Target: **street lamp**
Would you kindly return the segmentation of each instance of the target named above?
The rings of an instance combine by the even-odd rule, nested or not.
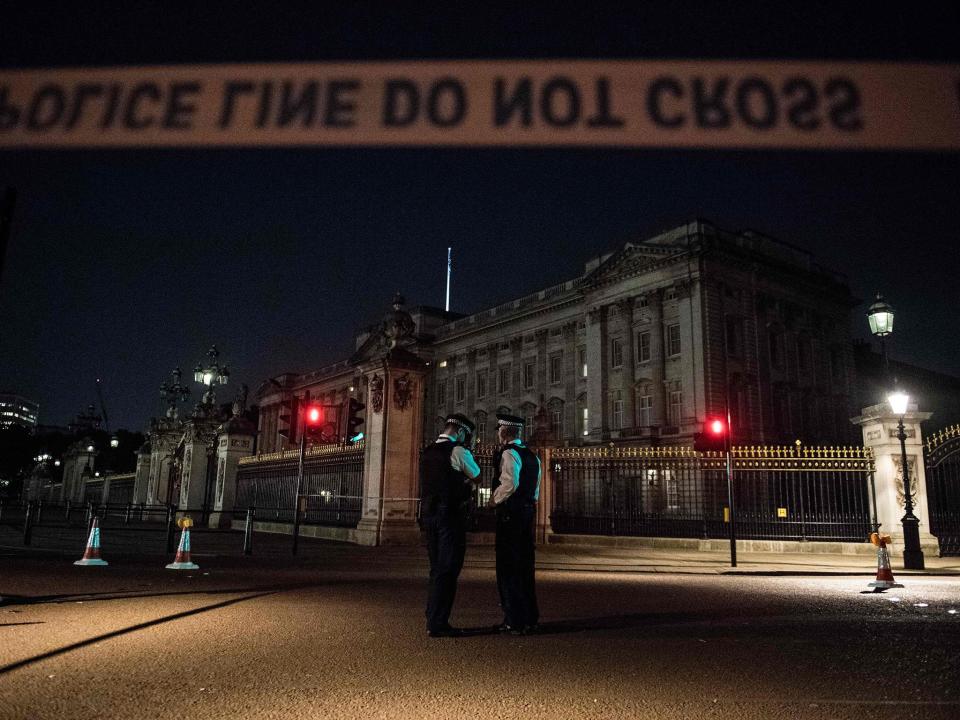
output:
[[[194,370],[194,380],[198,383],[205,385],[208,388],[202,399],[203,404],[212,405],[215,403],[215,396],[214,387],[217,385],[223,385],[227,384],[229,377],[229,370],[225,367],[221,367],[218,361],[219,353],[214,345],[208,352],[208,363],[205,368],[199,363]]]
[[[914,515],[907,454],[905,445],[906,435],[903,422],[903,418],[908,408],[909,396],[901,391],[895,391],[887,398],[893,413],[898,416],[897,438],[899,439],[901,451],[901,463],[905,501],[905,514],[901,520],[904,534],[904,569],[924,569],[924,557],[921,549],[919,535],[919,519]]]
[[[885,379],[889,376],[889,366],[885,343],[885,337],[893,333],[894,309],[889,304],[885,302],[881,294],[877,293],[875,302],[869,307],[867,315],[871,333],[880,340]]]
[[[113,435],[111,438],[110,443],[110,447],[113,448],[118,448],[120,443],[117,435]]]

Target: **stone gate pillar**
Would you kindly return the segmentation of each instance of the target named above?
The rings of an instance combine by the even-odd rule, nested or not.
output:
[[[195,416],[187,424],[183,439],[184,446],[179,499],[179,507],[195,513],[205,506],[205,501],[209,500],[212,507],[212,488],[208,488],[208,466],[209,458],[208,449],[211,443],[215,441],[217,421],[206,417]],[[216,461],[215,453],[212,460]]]
[[[891,536],[893,540],[891,555],[902,558],[904,537],[901,520],[905,512],[905,505],[900,443],[897,437],[898,416],[894,415],[888,403],[863,408],[861,416],[852,419],[853,423],[862,426],[864,445],[872,449],[876,464],[875,478],[877,519],[880,524],[880,532]],[[930,526],[923,456],[923,445],[920,423],[932,416],[930,412],[919,412],[916,404],[911,403],[903,419],[906,437],[906,446],[911,492],[913,496],[914,513],[919,520],[921,550],[926,555],[939,556],[938,540],[930,533]]]
[[[359,543],[370,545],[397,544],[419,544],[420,532],[416,521],[417,499],[419,492],[419,454],[422,438],[425,363],[404,350],[392,350],[378,367],[361,368],[367,389],[363,483],[363,499],[361,517],[356,531]]]
[[[138,450],[137,455],[133,492],[131,500],[133,504],[147,503],[147,493],[150,477],[151,449],[151,445],[148,439]]]
[[[240,459],[252,454],[254,437],[257,429],[251,421],[236,413],[232,418],[218,428],[217,450],[216,454],[217,462],[213,500],[213,512],[210,517],[208,525],[212,528],[231,526],[236,492],[238,468]]]

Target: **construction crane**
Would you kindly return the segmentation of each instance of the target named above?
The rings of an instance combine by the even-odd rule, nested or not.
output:
[[[102,383],[100,378],[97,378],[96,383],[97,393],[99,400],[104,426],[104,430],[109,433],[110,430],[109,425],[109,421],[107,411],[104,400],[102,390]]]

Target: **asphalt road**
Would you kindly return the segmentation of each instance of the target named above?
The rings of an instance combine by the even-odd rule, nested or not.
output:
[[[197,557],[201,571],[178,573],[163,570],[160,559],[122,559],[105,568],[81,568],[58,556],[0,555],[0,717],[6,718],[471,718],[960,718],[960,578],[909,578],[903,590],[863,595],[866,580],[862,577],[754,577],[541,571],[538,576],[544,633],[527,637],[499,636],[485,630],[500,620],[492,570],[469,567],[463,575],[453,621],[476,632],[467,638],[427,639],[423,622],[425,564],[417,551],[389,551],[310,542],[297,562],[279,554],[244,557]]]

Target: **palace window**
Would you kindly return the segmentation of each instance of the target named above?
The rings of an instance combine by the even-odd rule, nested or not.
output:
[[[559,384],[562,380],[562,354],[556,353],[550,357],[550,384]]]
[[[466,379],[466,375],[458,375],[455,379],[455,403],[463,403],[465,399]]]
[[[611,339],[611,367],[616,368],[622,367],[623,363],[623,347],[621,338],[616,337]]]
[[[534,387],[535,381],[535,361],[526,361],[523,366],[523,387],[526,389],[530,389]]]
[[[665,493],[666,509],[671,510],[675,510],[679,509],[679,482],[674,472],[670,469],[665,469],[663,472],[664,487]]]
[[[664,301],[673,301],[677,299],[677,291],[676,287],[671,286],[664,291]]]
[[[624,406],[621,391],[616,391],[612,403],[612,429],[619,430],[623,428],[623,418]]]
[[[637,361],[640,363],[648,362],[651,358],[651,335],[649,331],[637,333]]]
[[[586,406],[581,409],[581,427],[582,435],[589,435],[589,410]]]
[[[438,382],[437,389],[437,402],[439,406],[445,406],[446,404],[447,380],[442,380]]]
[[[643,395],[638,398],[638,425],[641,427],[647,427],[652,425],[652,395]]]
[[[487,370],[482,370],[477,372],[476,377],[477,396],[479,400],[485,397],[487,393]]]
[[[581,377],[585,379],[588,375],[588,368],[587,359],[586,348],[582,347],[578,349],[578,355],[579,363],[581,370]]]
[[[551,433],[556,440],[559,440],[563,438],[563,413],[562,409],[555,409],[551,411]]]
[[[682,415],[682,391],[677,390],[669,392],[668,417],[668,424],[675,427],[679,427]]]
[[[680,324],[672,324],[667,327],[667,342],[668,356],[673,357],[680,356],[682,347],[681,344]]]
[[[638,298],[637,307],[641,309],[646,309],[648,306],[648,299],[647,295],[643,295]]]
[[[507,393],[510,389],[510,365],[506,365],[498,367],[497,384],[497,389],[498,393]]]

